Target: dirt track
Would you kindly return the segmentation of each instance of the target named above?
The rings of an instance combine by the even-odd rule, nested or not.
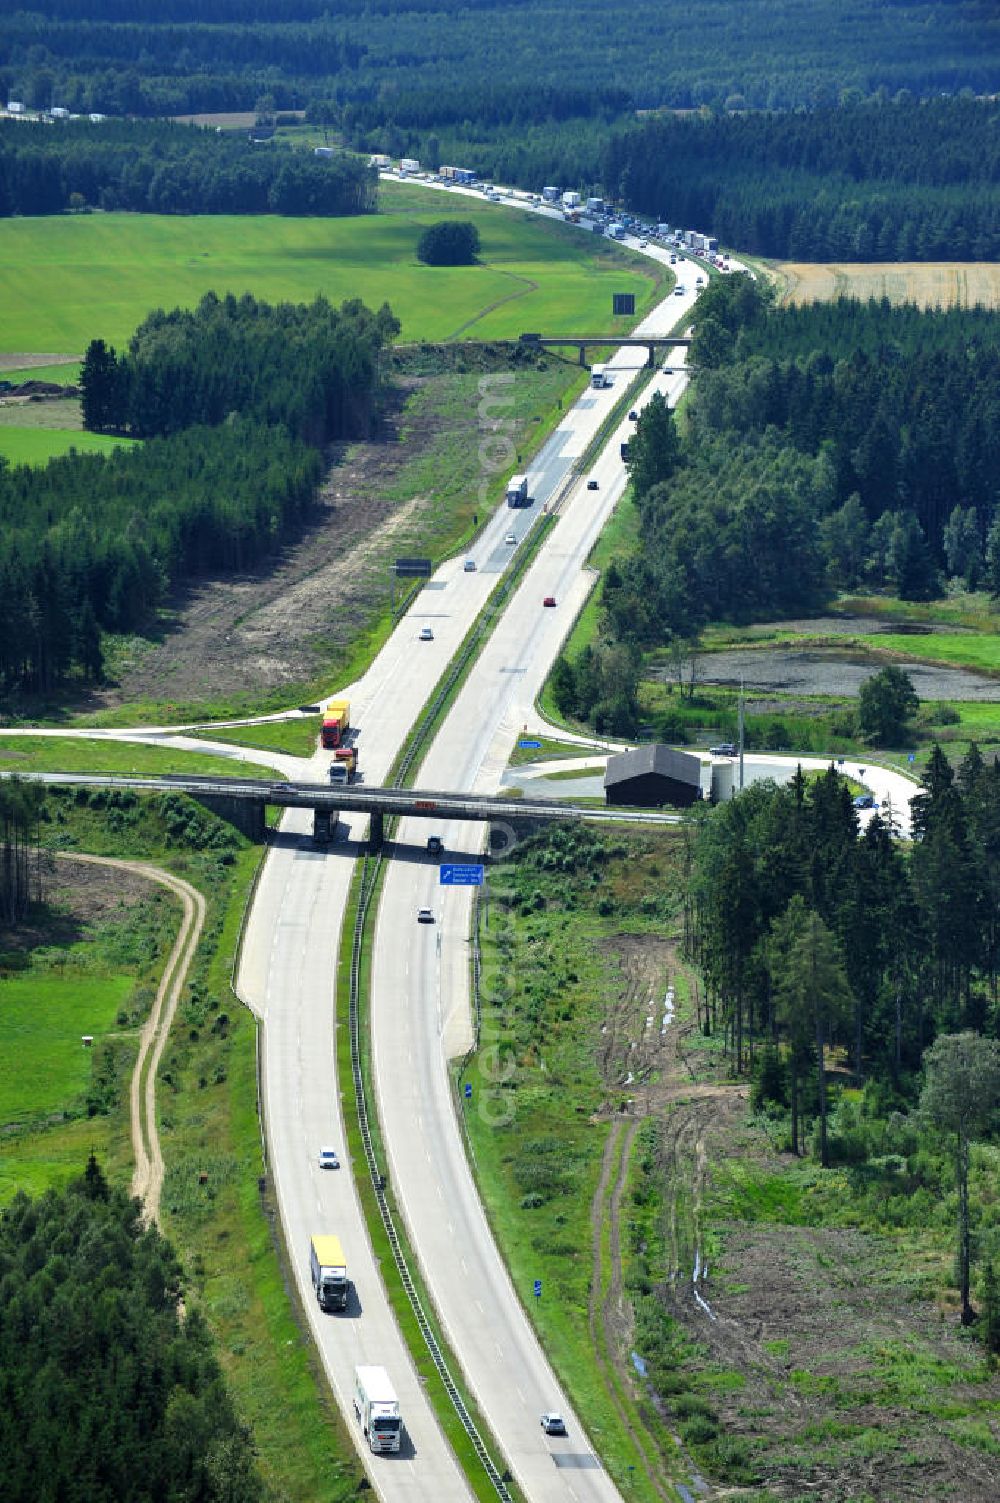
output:
[[[60,858],[123,871],[166,887],[181,899],[183,914],[178,933],[165,966],[150,1015],[140,1033],[140,1045],[130,1085],[130,1124],[135,1163],[131,1193],[143,1200],[146,1220],[159,1225],[160,1198],[165,1174],[156,1121],[156,1075],[185,981],[202,933],[206,910],[205,898],[191,884],[160,868],[144,863],[83,854],[59,853]]]

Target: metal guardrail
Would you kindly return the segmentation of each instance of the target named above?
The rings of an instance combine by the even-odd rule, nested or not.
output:
[[[416,1289],[403,1251],[385,1191],[385,1179],[379,1167],[373,1143],[361,1066],[360,1045],[360,970],[365,924],[383,858],[365,856],[359,898],[355,916],[350,975],[349,1018],[351,1062],[361,1136],[371,1181],[383,1226],[391,1248],[396,1269],[432,1361],[465,1432],[502,1503],[513,1503],[512,1496],[499,1469],[492,1458],[452,1376]]]
[[[360,973],[366,921],[383,861],[382,854],[364,856],[353,934],[349,989],[349,1030],[352,1073],[360,1131],[372,1187],[400,1281],[408,1299],[429,1354],[459,1420],[501,1503],[514,1503],[504,1477],[494,1461],[457,1386],[428,1319],[408,1266],[385,1191],[385,1181],[375,1153],[361,1062],[360,1039]],[[484,639],[527,563],[501,583],[451,664],[438,689],[424,711],[392,774],[401,784],[413,768],[453,690]],[[495,801],[507,814],[511,807],[504,801]]]

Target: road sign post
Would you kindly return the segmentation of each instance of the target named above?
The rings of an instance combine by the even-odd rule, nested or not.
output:
[[[541,1298],[542,1290],[542,1279],[535,1279],[534,1282],[533,1290],[536,1300]]]

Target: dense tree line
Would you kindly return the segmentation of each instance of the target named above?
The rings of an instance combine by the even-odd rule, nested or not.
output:
[[[904,597],[917,598],[934,592],[939,571],[977,583],[1000,548],[1000,537],[992,532],[1000,490],[1000,330],[994,314],[981,309],[918,310],[894,307],[886,300],[772,309],[750,281],[710,287],[691,356],[709,367],[696,381],[691,416],[691,440],[695,446],[737,433],[752,444],[776,433],[800,455],[813,457],[826,475],[827,492],[816,513],[834,581],[851,588],[863,581],[892,584]]]
[[[761,1046],[789,1032],[776,1001],[772,943],[776,926],[795,897],[820,918],[834,939],[848,985],[850,1006],[839,1008],[826,1029],[826,1040],[846,1046],[856,1074],[871,1072],[895,1079],[919,1069],[923,1051],[939,1033],[966,1029],[997,1034],[997,987],[1000,976],[1000,763],[987,763],[973,745],[956,773],[936,746],[924,777],[924,791],[911,805],[914,840],[907,856],[892,838],[891,811],[877,811],[861,834],[848,786],[833,769],[809,786],[800,775],[782,789],[760,783],[718,810],[697,830],[692,858],[687,937],[710,986],[707,1026],[726,1029],[738,1067],[743,1068]]]
[[[380,354],[399,328],[387,306],[374,315],[355,299],[336,309],[320,297],[310,305],[270,305],[252,298],[206,295],[195,310],[156,311],[144,321],[121,356],[99,339],[90,344],[80,373],[86,426],[144,437],[146,444],[105,455],[68,455],[40,468],[0,466],[0,685],[47,692],[70,670],[95,680],[103,674],[102,632],[130,632],[148,625],[173,588],[198,576],[246,569],[268,555],[309,513],[323,468],[318,445],[366,434],[381,386]]]
[[[629,458],[633,492],[640,515],[641,548],[611,564],[604,580],[605,625],[612,639],[646,648],[694,636],[711,618],[741,622],[820,610],[835,588],[889,587],[904,598],[928,598],[946,577],[1000,592],[1000,332],[994,315],[981,310],[920,311],[876,301],[775,308],[759,282],[733,277],[713,280],[703,297],[691,357],[698,370],[688,405],[685,435],[651,465],[637,462],[648,425],[668,420],[647,408],[636,427],[640,446]]]
[[[145,1227],[138,1202],[109,1189],[93,1156],[81,1180],[33,1200],[20,1192],[0,1217],[0,1493],[8,1503],[45,1503],[56,1499],[85,1498],[91,1503],[124,1499],[170,1503],[221,1503],[236,1498],[252,1503],[265,1497],[249,1435],[234,1413],[204,1320],[195,1308],[179,1319],[180,1271],[174,1251],[154,1227]]]
[[[321,296],[308,305],[271,305],[248,294],[221,298],[210,292],[194,309],[154,310],[139,327],[121,356],[100,341],[91,342],[80,376],[85,427],[97,431],[112,431],[140,437],[176,433],[194,424],[218,424],[237,412],[267,424],[280,423],[305,442],[316,444],[366,435],[380,390],[380,354],[400,330],[387,304],[375,315],[357,299],[335,308]]]
[[[0,122],[0,216],[51,214],[86,206],[152,213],[217,214],[267,213],[334,216],[366,212],[376,207],[376,174],[360,158],[344,153],[321,159],[272,143],[252,145],[242,134],[223,133],[165,123],[109,121],[99,125],[68,121],[49,126],[39,123]]]
[[[879,810],[861,833],[848,786],[833,768],[809,785],[800,770],[789,785],[756,784],[697,826],[690,844],[685,917],[686,945],[706,979],[707,995],[698,1017],[704,1033],[723,1032],[735,1069],[753,1075],[751,1099],[756,1106],[787,1117],[790,1148],[797,1154],[810,1140],[819,1163],[852,1165],[851,1192],[892,1225],[913,1194],[940,1200],[951,1186],[933,1161],[942,1146],[954,1154],[961,1322],[969,1326],[977,1318],[970,1296],[977,1216],[970,1202],[970,1144],[995,1128],[1000,1100],[998,977],[1000,970],[1000,762],[986,763],[973,744],[956,773],[936,746],[924,775],[924,790],[911,803],[913,842],[904,847],[894,840],[892,809]],[[982,1338],[991,1351],[1000,1349],[996,1281],[987,1234],[977,1244],[984,1261]],[[836,1063],[840,1082],[866,1083],[857,1105],[830,1091],[830,1070]]]
[[[136,0],[27,0],[22,10],[6,17],[0,42],[0,86],[31,105],[147,115],[252,108],[260,92],[272,91],[280,108],[313,102],[359,105],[372,125],[446,124],[461,106],[469,119],[508,118],[504,90],[523,100],[548,90],[555,119],[573,109],[572,96],[623,96],[622,119],[637,107],[790,109],[835,102],[843,91],[909,90],[922,96],[968,87],[981,94],[995,88],[996,16],[984,0],[952,0],[945,25],[933,0],[812,0],[695,0],[666,25],[660,0],[635,0],[626,13],[599,0],[581,0],[542,11],[529,0],[375,0],[345,0],[333,9],[323,0],[227,0],[212,9],[210,23],[194,0]],[[451,102],[456,78],[464,81],[456,103]],[[506,82],[497,87],[498,60]]]
[[[611,138],[600,175],[612,194],[620,193],[630,207],[672,223],[708,227],[726,243],[756,253],[805,261],[994,260],[1000,252],[1000,103],[960,98],[919,102],[904,98],[892,103],[867,103],[806,113],[747,115],[704,119],[657,117]]]
[[[102,674],[101,631],[130,632],[149,625],[171,588],[201,575],[247,568],[272,550],[288,530],[307,515],[321,474],[321,456],[279,427],[238,418],[216,429],[198,428],[108,455],[68,455],[41,468],[0,466],[0,685],[45,692],[71,669],[93,679]]]
[[[40,898],[40,878],[37,835],[39,810],[44,797],[44,790],[38,785],[12,778],[0,784],[0,924],[12,926],[24,920],[31,904]]]

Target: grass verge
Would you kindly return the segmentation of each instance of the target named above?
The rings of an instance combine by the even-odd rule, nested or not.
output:
[[[528,1315],[608,1471],[627,1498],[658,1499],[629,1430],[608,1394],[613,1392],[634,1431],[643,1429],[635,1397],[609,1361],[596,1364],[588,1313],[594,1269],[590,1216],[610,1124],[618,1062],[605,1055],[606,1075],[598,1063],[608,1031],[642,1029],[624,1001],[620,957],[628,933],[654,932],[662,926],[669,907],[648,894],[663,885],[663,869],[672,867],[680,842],[671,834],[599,833],[571,826],[531,838],[490,875],[490,929],[481,931],[483,974],[498,980],[482,997],[483,1033],[490,1046],[471,1059],[464,1078],[472,1083],[474,1103],[483,1091],[492,1091],[489,1113],[465,1112],[472,1163],[498,1243]],[[599,1291],[608,1287],[610,1253],[605,1226],[601,1234]],[[504,1057],[503,1086],[497,1087],[496,1049]],[[542,1279],[542,1298],[531,1298],[534,1279]],[[509,1110],[500,1127],[499,1097]]]
[[[260,1467],[279,1497],[291,1503],[346,1503],[357,1496],[364,1475],[326,1385],[319,1382],[304,1321],[300,1327],[278,1254],[274,1209],[260,1191],[261,1153],[256,1108],[256,1026],[232,993],[230,979],[242,918],[261,853],[191,801],[177,795],[114,796],[102,791],[51,791],[42,828],[47,844],[157,862],[193,882],[207,895],[209,911],[204,937],[166,1049],[158,1086],[160,1129],[168,1169],[163,1198],[164,1227],[183,1260],[187,1301],[205,1310],[238,1411],[253,1431]],[[92,1147],[115,1182],[128,1184],[132,1170],[126,1087],[135,1052],[135,1034],[174,936],[173,901],[157,891],[144,907],[133,908],[81,945],[46,945],[46,964],[72,986],[83,969],[84,979],[126,974],[135,982],[124,1028],[117,994],[115,1027],[108,1032],[117,1051],[115,1075],[95,1070],[90,1088],[105,1087],[97,1115],[73,1115],[81,1095],[76,1082],[68,1079],[60,1114],[39,1097],[24,1132],[5,1136],[0,1200],[23,1188],[38,1191],[80,1172]],[[37,1014],[36,1044],[22,1037],[16,1047],[27,1066],[31,1048],[53,1052],[47,1021]],[[66,1019],[79,1049],[80,1015],[72,1009]],[[89,1060],[95,1065],[104,1042],[97,1028],[98,1039]]]
[[[0,768],[14,772],[34,773],[51,772],[163,776],[201,773],[234,776],[234,763],[224,757],[206,753],[190,752],[143,743],[95,738],[74,738],[71,732],[63,736],[0,736]],[[238,763],[238,770],[243,776],[274,779],[274,769],[250,763]]]

